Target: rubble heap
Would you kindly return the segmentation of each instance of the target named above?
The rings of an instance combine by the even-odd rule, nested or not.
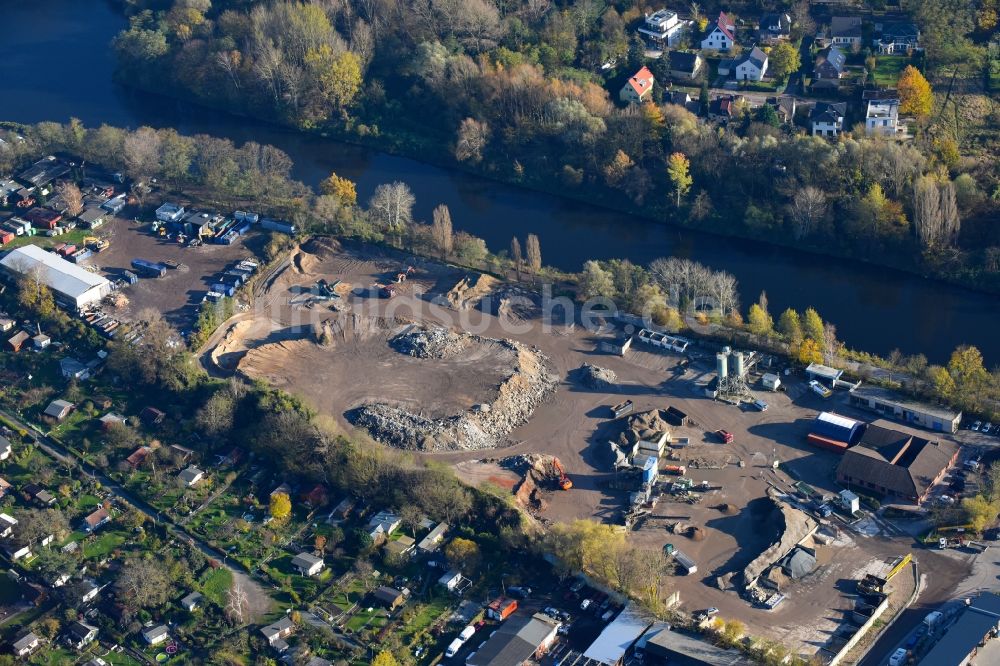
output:
[[[471,336],[460,334],[442,327],[420,328],[414,327],[396,336],[389,341],[390,346],[398,352],[418,358],[444,359],[459,354],[469,346]]]
[[[616,373],[609,369],[586,363],[580,369],[581,380],[583,384],[593,389],[605,390],[614,386],[618,380]]]

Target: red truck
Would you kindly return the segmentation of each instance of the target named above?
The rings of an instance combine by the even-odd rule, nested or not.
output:
[[[734,438],[733,434],[723,429],[719,429],[714,433],[719,440],[724,444],[728,444],[733,442]]]

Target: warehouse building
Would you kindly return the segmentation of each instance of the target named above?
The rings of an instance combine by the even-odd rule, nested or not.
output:
[[[591,660],[591,664],[599,664],[603,666],[618,666],[623,663],[637,641],[652,624],[653,620],[636,609],[632,604],[628,604],[613,622],[607,625],[601,633],[589,647],[583,655],[586,659]]]
[[[1000,595],[990,592],[986,592],[973,599],[967,600],[966,605],[957,619],[946,631],[942,637],[920,662],[918,666],[965,666],[972,663],[995,664],[997,644],[990,642],[995,641],[1000,629]],[[984,653],[991,652],[992,657]]]
[[[0,265],[6,273],[12,275],[33,274],[37,271],[40,278],[53,292],[58,303],[73,309],[79,309],[98,302],[112,291],[112,283],[105,278],[67,261],[55,254],[44,250],[34,245],[29,245],[9,251],[0,261]]]
[[[515,614],[502,624],[480,648],[466,659],[467,666],[519,666],[539,657],[546,652],[556,639],[559,623],[544,614]]]
[[[837,478],[840,483],[884,495],[920,503],[924,501],[933,485],[941,481],[949,468],[958,458],[958,446],[948,441],[932,441],[876,425],[868,425],[858,445],[846,451],[837,471]]]
[[[821,412],[815,420],[807,437],[808,441],[815,446],[839,453],[843,453],[851,446],[857,443],[861,437],[864,430],[864,423],[832,412]]]
[[[920,426],[929,430],[956,433],[962,417],[962,412],[911,400],[902,397],[888,390],[876,387],[860,386],[851,391],[850,399],[851,404],[880,413],[888,418]]]
[[[645,657],[645,663],[655,666],[662,664],[670,666],[750,666],[756,662],[737,650],[718,647],[692,634],[672,630],[668,627],[658,628],[654,627],[639,642]]]
[[[833,389],[845,371],[816,363],[811,363],[805,370],[807,377],[811,380],[815,380]]]

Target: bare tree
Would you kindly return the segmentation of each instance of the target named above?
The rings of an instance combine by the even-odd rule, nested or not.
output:
[[[216,54],[216,62],[220,69],[228,75],[236,91],[240,91],[240,81],[238,75],[239,68],[242,62],[242,55],[240,51],[234,49],[221,51]]]
[[[825,193],[817,187],[807,186],[795,192],[790,208],[790,215],[793,222],[793,234],[798,239],[802,239],[815,231],[818,224],[825,216],[827,207]]]
[[[440,204],[433,210],[432,237],[435,245],[443,259],[452,253],[453,247],[453,231],[452,222],[449,209],[446,205]]]
[[[476,164],[482,160],[484,150],[489,140],[489,127],[487,123],[470,117],[463,120],[460,124],[455,151],[455,156],[458,161],[466,161]]]
[[[225,610],[226,615],[234,625],[241,626],[245,624],[248,620],[249,603],[247,594],[240,579],[234,579],[227,595],[227,602]]]
[[[378,186],[369,202],[369,211],[382,226],[386,230],[392,233],[401,233],[412,220],[412,211],[415,199],[407,184],[398,181],[390,184],[383,184]]]
[[[518,275],[518,279],[520,279],[520,273],[523,261],[521,246],[519,241],[516,236],[512,238],[510,246],[511,252],[511,258]]]
[[[536,273],[542,268],[542,260],[540,246],[540,242],[536,234],[528,234],[526,241],[526,251],[527,263],[531,270]]]
[[[935,178],[928,176],[922,176],[915,181],[913,194],[914,224],[918,238],[924,247],[930,247],[938,244],[944,238],[944,227],[940,203],[940,191]]]
[[[957,236],[960,230],[960,220],[958,208],[956,201],[956,195],[954,183],[949,181],[941,186],[940,191],[940,209],[942,225],[942,232],[946,243],[951,243]]]
[[[84,209],[83,196],[79,188],[75,183],[68,181],[64,181],[59,184],[56,189],[63,200],[66,206],[68,214],[73,217],[78,216]]]
[[[153,128],[144,126],[127,135],[124,141],[123,154],[126,169],[131,177],[137,181],[143,181],[155,174],[158,170],[161,143],[159,135]]]

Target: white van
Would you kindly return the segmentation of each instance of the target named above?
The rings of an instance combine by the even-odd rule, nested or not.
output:
[[[445,655],[446,658],[454,657],[464,644],[464,640],[457,638],[451,642],[446,650]]]
[[[468,625],[460,632],[459,637],[463,642],[467,641],[475,634],[476,630],[475,625]]]
[[[753,404],[756,409],[761,412],[765,412],[768,408],[768,404],[764,401],[760,399],[756,399]]]

